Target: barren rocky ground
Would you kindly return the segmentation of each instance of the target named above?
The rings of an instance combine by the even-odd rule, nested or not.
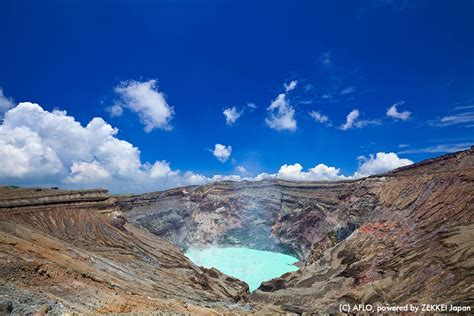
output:
[[[167,311],[207,315],[211,313],[236,309],[244,311],[248,306],[236,303],[244,300],[248,294],[247,285],[216,270],[201,268],[194,265],[172,244],[130,224],[117,209],[115,199],[102,191],[71,191],[31,190],[2,188],[5,198],[0,201],[0,282],[2,312],[10,311],[21,314],[37,311],[59,313],[68,311],[101,313],[143,311]]]
[[[69,311],[94,313],[159,311],[197,314],[244,313],[287,313],[335,312],[340,303],[368,303],[391,304],[440,302],[474,306],[474,149],[464,151],[429,160],[388,173],[358,180],[334,182],[292,182],[277,180],[254,182],[224,182],[132,196],[113,197],[103,190],[73,191],[26,189],[2,187],[0,193],[0,312],[21,314],[34,311],[59,313]],[[213,243],[243,246],[258,249],[282,252],[298,256],[300,269],[264,283],[250,294],[245,283],[213,270],[197,267],[184,256],[182,251],[191,245],[208,245]]]

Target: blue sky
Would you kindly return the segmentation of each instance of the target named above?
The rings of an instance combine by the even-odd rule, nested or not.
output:
[[[66,140],[57,148],[50,144],[60,135],[47,135],[32,124],[58,108],[84,127],[96,116],[119,130],[106,135],[128,142],[139,151],[139,168],[146,169],[157,161],[166,163],[173,172],[190,172],[207,177],[238,174],[243,177],[253,177],[261,173],[276,174],[285,165],[301,164],[303,172],[320,164],[339,169],[338,175],[353,176],[367,160],[378,165],[377,153],[395,153],[386,167],[401,165],[399,159],[416,161],[466,147],[474,143],[474,23],[472,17],[474,2],[470,1],[151,1],[20,1],[0,2],[0,34],[3,44],[0,53],[0,82],[5,120],[2,134],[4,161],[0,166],[0,182],[28,185],[55,184],[72,187],[102,185],[113,189],[115,171],[108,170],[112,178],[105,183],[91,178],[90,172],[100,174],[105,160],[94,153],[103,149],[101,143],[82,156],[57,153],[58,159],[47,155],[50,151],[67,150]],[[39,154],[25,147],[24,140],[10,141],[21,126],[26,126],[39,137],[43,152]],[[61,163],[61,171],[39,175],[33,170],[38,160]],[[25,101],[39,104],[46,114],[26,107],[17,110],[7,123],[8,111]],[[232,107],[241,115],[231,124],[227,124],[223,111]],[[88,182],[65,181],[72,173],[79,174],[88,169]],[[24,160],[24,173],[14,175],[9,168]],[[213,154],[217,143],[225,146],[217,157]],[[121,109],[121,115],[111,115],[110,110],[115,105]],[[293,89],[284,88],[292,83],[297,83]],[[353,122],[346,122],[351,111]]]

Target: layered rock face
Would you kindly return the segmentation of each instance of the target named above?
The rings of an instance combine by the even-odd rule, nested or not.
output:
[[[373,178],[378,183],[369,190],[378,203],[371,213],[349,237],[309,261],[305,267],[294,273],[287,274],[278,279],[267,282],[251,295],[253,300],[285,305],[288,309],[308,312],[321,310],[336,311],[339,303],[361,303],[402,305],[408,303],[431,303],[442,302],[470,306],[474,304],[473,287],[474,279],[474,154],[473,149],[397,170],[384,176]]]
[[[119,201],[120,208],[131,222],[142,227],[184,249],[191,245],[198,246],[213,244],[226,244],[243,246],[256,249],[284,252],[295,255],[304,261],[308,260],[329,247],[350,235],[366,218],[370,217],[377,204],[376,196],[371,192],[379,180],[370,178],[362,181],[320,182],[291,182],[279,180],[268,180],[257,182],[223,182],[202,186],[188,187],[124,198]]]
[[[474,255],[474,149],[466,151],[448,155],[396,170],[387,174],[353,181],[331,182],[307,182],[297,183],[278,180],[255,182],[224,182],[203,186],[183,188],[120,199],[119,204],[130,221],[184,249],[191,245],[224,244],[239,245],[258,249],[279,251],[299,256],[301,269],[265,283],[250,296],[252,301],[279,305],[290,312],[336,311],[339,302],[362,303],[401,304],[411,302],[427,303],[446,302],[473,305],[472,294]]]
[[[227,313],[286,313],[336,312],[340,303],[375,303],[397,305],[408,303],[449,303],[473,306],[474,262],[474,149],[429,160],[382,175],[351,181],[329,182],[292,182],[277,180],[254,182],[224,182],[132,196],[112,197],[102,190],[72,191],[0,188],[0,313],[13,309],[20,314],[30,311],[129,312],[169,311],[196,314]],[[300,269],[264,283],[249,296],[246,284],[219,272],[194,266],[181,252],[190,246],[205,246],[210,244],[233,245],[292,254],[298,257]]]
[[[74,191],[19,189],[0,187],[0,314],[11,312],[18,314],[37,312],[63,313],[69,311],[96,313],[144,311],[167,311],[208,315],[215,312],[246,311],[246,306],[234,303],[244,300],[248,293],[247,285],[216,270],[196,267],[175,246],[147,232],[129,224],[116,207],[115,200],[102,190]]]

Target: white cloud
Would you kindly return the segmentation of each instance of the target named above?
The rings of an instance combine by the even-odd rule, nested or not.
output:
[[[282,93],[278,95],[276,99],[272,101],[271,105],[267,109],[268,115],[265,121],[267,125],[271,128],[278,130],[286,130],[295,131],[297,127],[297,123],[294,117],[295,113],[294,108],[290,105],[286,99],[286,95]]]
[[[1,115],[9,109],[13,107],[14,107],[14,103],[12,99],[10,98],[8,98],[4,95],[3,90],[4,89],[0,88],[0,117],[1,119]]]
[[[453,109],[455,110],[465,110],[474,109],[474,105],[466,105],[464,106],[458,106]]]
[[[297,80],[294,80],[292,81],[288,84],[285,83],[284,85],[286,93],[287,92],[295,89],[297,85]]]
[[[220,175],[206,176],[189,171],[173,170],[168,161],[142,162],[140,158],[140,150],[128,142],[117,138],[118,130],[109,125],[101,118],[93,118],[85,127],[64,111],[46,111],[37,104],[24,102],[6,112],[4,121],[0,126],[0,183],[16,184],[32,186],[37,185],[57,185],[67,188],[105,187],[116,193],[129,192],[142,192],[166,189],[179,186],[203,184],[214,181],[231,180],[235,181],[246,180],[259,180],[269,178],[279,178],[293,180],[333,180],[348,179],[386,171],[412,162],[406,159],[400,159],[395,153],[378,153],[365,159],[354,176],[344,176],[338,168],[320,164],[304,172],[301,164],[283,165],[276,174],[262,173],[252,178],[242,166],[235,168],[242,175]],[[231,155],[232,147],[216,144],[213,153],[220,161],[227,161]]]
[[[325,165],[321,163],[312,168],[309,168],[308,171],[303,171],[303,167],[300,163],[282,165],[277,174],[262,173],[251,179],[257,181],[267,179],[275,178],[293,181],[334,181],[355,179],[368,176],[370,175],[383,173],[403,166],[409,165],[413,163],[411,160],[399,158],[395,153],[378,152],[375,156],[371,155],[367,158],[363,156],[356,158],[361,161],[361,163],[356,172],[352,175],[346,176],[342,174],[340,169],[335,167]],[[248,178],[243,178],[248,180]]]
[[[247,104],[248,107],[254,109],[258,108],[257,107],[257,105],[255,103],[251,102]]]
[[[71,171],[71,175],[67,177],[66,182],[75,183],[95,183],[100,182],[107,181],[111,180],[111,176],[110,172],[103,167],[97,160],[92,162],[73,162],[73,163],[70,169]]]
[[[221,162],[223,163],[227,161],[230,156],[232,151],[232,147],[231,146],[227,146],[220,144],[215,144],[215,147],[213,151],[213,155]]]
[[[370,155],[368,158],[363,156],[358,158],[362,163],[354,174],[354,178],[364,177],[375,174],[380,174],[400,167],[409,165],[414,163],[408,159],[403,159],[399,158],[397,154],[391,153],[380,152],[375,155]]]
[[[267,179],[272,179],[276,178],[277,175],[275,174],[269,174],[264,172],[259,174],[252,179],[249,180],[259,181]]]
[[[277,177],[281,179],[297,181],[330,181],[346,179],[346,177],[340,174],[340,169],[334,167],[330,167],[324,164],[319,164],[313,168],[311,168],[306,172],[302,171],[303,167],[298,163],[291,165],[284,164],[286,165],[281,166],[278,172]]]
[[[81,168],[80,162],[87,162],[91,163],[95,160],[108,165],[117,174],[124,175],[132,168],[138,164],[138,150],[126,142],[120,141],[113,136],[118,132],[100,118],[93,118],[86,127],[82,127],[73,117],[67,116],[66,112],[60,111],[49,112],[44,110],[37,104],[25,102],[6,112],[4,122],[0,127],[0,137],[1,147],[7,149],[11,154],[23,156],[18,162],[18,169],[23,171],[16,174],[7,169],[0,168],[0,177],[6,177],[11,176],[20,178],[25,177],[41,178],[66,173],[76,163],[75,171],[80,172]],[[1,156],[0,161],[11,161],[4,151]],[[128,157],[126,161],[121,160]]]
[[[179,172],[177,171],[173,171],[170,166],[170,163],[166,161],[156,161],[152,166],[150,169],[150,177],[155,178],[159,178],[172,177],[179,176]]]
[[[240,181],[244,179],[241,176],[237,175],[213,175],[209,180],[210,182],[223,181]]]
[[[67,188],[98,187],[105,187],[115,192],[144,192],[191,184],[203,184],[214,180],[208,177],[188,171],[183,173],[178,170],[172,170],[169,163],[165,161],[157,161],[152,164],[140,162],[140,150],[128,142],[117,138],[118,130],[109,125],[101,118],[93,118],[85,127],[64,111],[46,111],[37,104],[24,102],[6,112],[3,123],[0,127],[0,183],[7,183],[23,185],[47,185],[52,184]]]
[[[225,116],[227,125],[232,125],[241,117],[242,117],[246,110],[249,109],[248,111],[252,111],[257,108],[256,104],[251,102],[250,103],[249,102],[245,108],[245,106],[240,110],[238,110],[235,106],[227,108],[223,111],[223,115]]]
[[[344,89],[343,89],[341,93],[344,95],[350,94],[356,91],[358,89],[352,86],[350,86],[348,87]]]
[[[394,104],[387,110],[386,115],[395,119],[399,119],[404,121],[408,120],[411,114],[411,112],[407,111],[399,112],[397,108],[399,106],[404,104],[405,102],[403,101],[401,101]]]
[[[448,126],[467,123],[473,123],[474,121],[474,112],[462,112],[464,113],[460,113],[442,117],[435,125],[443,127]]]
[[[106,110],[112,118],[113,117],[120,117],[123,113],[123,109],[120,105],[116,104],[110,107],[106,108]]]
[[[243,174],[245,175],[249,173],[245,167],[243,166],[237,166],[236,169],[238,172],[238,173]]]
[[[238,111],[236,107],[234,106],[235,107],[227,108],[223,111],[223,113],[226,119],[226,124],[228,125],[232,125],[240,118],[243,113],[243,111]]]
[[[112,127],[101,118],[94,118],[84,127],[72,117],[67,115],[66,111],[57,111],[49,112],[44,110],[37,104],[25,102],[10,110],[6,113],[4,122],[0,130],[2,134],[0,140],[8,145],[24,152],[27,158],[24,162],[24,168],[30,170],[24,174],[31,174],[31,169],[36,169],[38,164],[34,163],[39,157],[43,157],[42,161],[51,163],[48,167],[41,168],[44,175],[48,175],[68,172],[75,165],[74,170],[84,173],[87,167],[92,169],[92,165],[81,165],[82,162],[104,165],[110,173],[122,177],[129,177],[134,176],[140,166],[139,151],[129,143],[116,138],[118,130]],[[32,144],[28,148],[27,144]],[[38,154],[40,150],[43,154]],[[55,166],[51,166],[53,162]]]
[[[359,110],[355,109],[354,109],[347,115],[345,123],[339,127],[340,129],[345,131],[346,130],[354,128],[362,128],[369,125],[376,125],[380,124],[380,120],[360,120],[359,118],[360,114]]]
[[[47,176],[53,176],[59,174],[63,169],[63,165],[61,160],[53,149],[49,145],[45,144],[41,137],[36,133],[25,127],[19,126],[6,126],[5,124],[0,127],[0,179],[19,178],[43,178]],[[9,182],[5,180],[1,183]]]
[[[322,99],[328,100],[332,99],[332,94],[328,93],[321,96]]]
[[[463,106],[458,106],[454,108],[454,114],[444,116],[428,122],[429,125],[440,127],[444,127],[448,126],[459,125],[465,127],[474,127],[474,111],[472,111],[474,105],[467,105]]]
[[[312,111],[308,113],[315,121],[321,123],[325,123],[329,121],[329,120],[328,116],[324,115],[317,111]]]
[[[469,148],[474,143],[458,143],[454,144],[440,144],[433,146],[428,147],[420,148],[409,149],[398,152],[400,154],[409,154],[430,153],[450,153],[465,150]]]
[[[360,115],[359,110],[355,109],[354,109],[347,115],[345,124],[344,124],[339,128],[343,130],[347,130],[353,128],[355,123],[359,116]]]
[[[170,124],[174,114],[174,109],[167,102],[164,94],[158,90],[156,79],[142,82],[132,80],[122,82],[114,90],[121,98],[122,103],[120,105],[138,113],[140,120],[145,127],[145,132],[151,132],[152,130],[157,128],[165,130],[171,130],[172,128]]]

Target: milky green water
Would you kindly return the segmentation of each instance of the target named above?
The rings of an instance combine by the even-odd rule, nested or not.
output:
[[[248,283],[250,292],[259,287],[262,282],[278,277],[287,272],[296,271],[298,268],[294,265],[298,260],[291,256],[283,254],[246,248],[232,247],[212,247],[202,249],[194,248],[189,249],[184,253],[191,261],[197,265],[209,268],[213,267],[229,275]]]

